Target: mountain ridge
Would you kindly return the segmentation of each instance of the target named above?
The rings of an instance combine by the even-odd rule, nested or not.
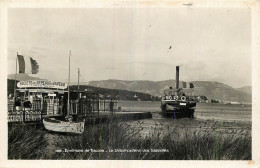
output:
[[[245,87],[236,88],[237,90],[247,93],[252,94],[252,86],[243,86]]]
[[[251,102],[251,94],[242,91],[232,87],[226,84],[214,81],[215,82],[209,81],[192,81],[190,82],[194,84],[194,88],[192,90],[192,94],[195,95],[202,95],[206,96],[210,99],[218,99],[222,101],[233,102]],[[164,90],[169,88],[170,87],[175,87],[175,80],[171,79],[162,81],[155,81],[141,80],[131,81],[117,80],[113,80],[109,79],[111,80],[90,81],[89,84],[91,86],[114,89],[122,89],[132,91],[140,92],[150,94],[154,96],[162,96]],[[183,82],[185,81],[180,81],[180,86]]]
[[[214,81],[190,81],[194,84],[194,88],[192,90],[192,95],[200,95],[207,96],[208,99],[218,99],[222,101],[233,102],[231,101],[240,102],[252,102],[252,86],[247,86],[239,88],[234,88],[226,84]],[[133,80],[129,81],[125,80],[109,79],[107,80],[98,80],[87,82],[80,82],[80,85],[86,85],[96,87],[111,89],[125,90],[149,94],[153,96],[162,96],[164,90],[170,87],[175,88],[175,80],[173,79],[165,80],[161,81],[139,80]],[[17,80],[40,80],[40,78],[30,76],[26,74],[17,74]],[[8,79],[14,79],[14,75],[8,75]],[[77,85],[77,82],[71,82],[71,85]],[[183,81],[180,81],[180,85],[181,85]]]

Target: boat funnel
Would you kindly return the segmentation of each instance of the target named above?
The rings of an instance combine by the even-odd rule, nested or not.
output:
[[[176,89],[179,89],[179,66],[176,66]]]

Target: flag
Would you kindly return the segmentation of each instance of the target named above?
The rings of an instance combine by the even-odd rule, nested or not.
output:
[[[38,64],[35,60],[30,57],[25,57],[21,55],[17,55],[18,59],[19,67],[19,73],[33,74],[37,74],[39,69],[39,65]]]
[[[183,84],[183,88],[186,88],[187,87],[186,82],[182,82]]]
[[[189,82],[182,82],[182,87],[180,88],[188,88],[186,89],[194,88],[194,84]]]
[[[194,84],[192,83],[190,83],[190,88],[194,88]]]

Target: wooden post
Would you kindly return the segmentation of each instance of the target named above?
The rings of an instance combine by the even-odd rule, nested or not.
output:
[[[54,96],[52,96],[53,101],[52,99],[53,104],[52,102],[53,106],[53,116],[54,114],[54,110],[55,106],[54,108],[55,104],[54,99],[55,101]]]
[[[18,53],[17,51],[16,62],[16,66],[15,79],[14,88],[14,92],[13,105],[13,111],[17,110],[16,109],[15,105],[16,97],[16,85],[17,71],[17,65],[18,57]]]
[[[104,98],[104,113],[106,110],[105,111],[106,108],[106,100]]]
[[[25,109],[23,109],[23,118],[22,122],[25,122]]]
[[[68,81],[68,106],[67,110],[68,108],[67,113],[67,118],[69,116],[70,110],[70,87],[69,89],[70,83],[70,61],[71,51],[70,49],[69,58],[69,68]]]
[[[76,104],[75,109],[76,107],[76,114],[78,114],[78,102],[74,103]]]
[[[98,102],[98,114],[99,116],[100,104],[100,100],[98,96],[97,102],[98,100],[97,104]]]
[[[79,91],[79,85],[80,73],[80,69],[78,67],[78,101],[80,96]]]
[[[92,115],[94,115],[94,99],[91,100],[92,104]]]
[[[41,124],[42,122],[43,113],[42,115],[43,111],[44,110],[40,110],[41,114],[40,112],[40,120]]]

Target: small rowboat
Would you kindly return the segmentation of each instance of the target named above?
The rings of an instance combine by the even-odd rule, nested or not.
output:
[[[85,125],[84,121],[64,121],[53,118],[44,118],[43,121],[44,126],[47,130],[56,132],[71,133],[78,134],[82,134],[84,130],[84,125]]]
[[[74,119],[70,118],[69,114],[68,112],[67,116],[65,117],[69,118],[69,120],[54,118],[56,117],[48,117],[43,119],[43,124],[46,129],[50,131],[58,132],[71,133],[78,134],[82,134],[84,131],[85,120],[81,121],[80,121],[76,119],[76,115],[74,115]],[[70,60],[71,52],[70,50],[69,59],[69,68],[68,85],[68,100],[70,100],[70,91],[69,86],[70,80]],[[68,103],[67,110],[69,112],[70,106],[70,103]],[[78,80],[80,75],[78,70]]]

